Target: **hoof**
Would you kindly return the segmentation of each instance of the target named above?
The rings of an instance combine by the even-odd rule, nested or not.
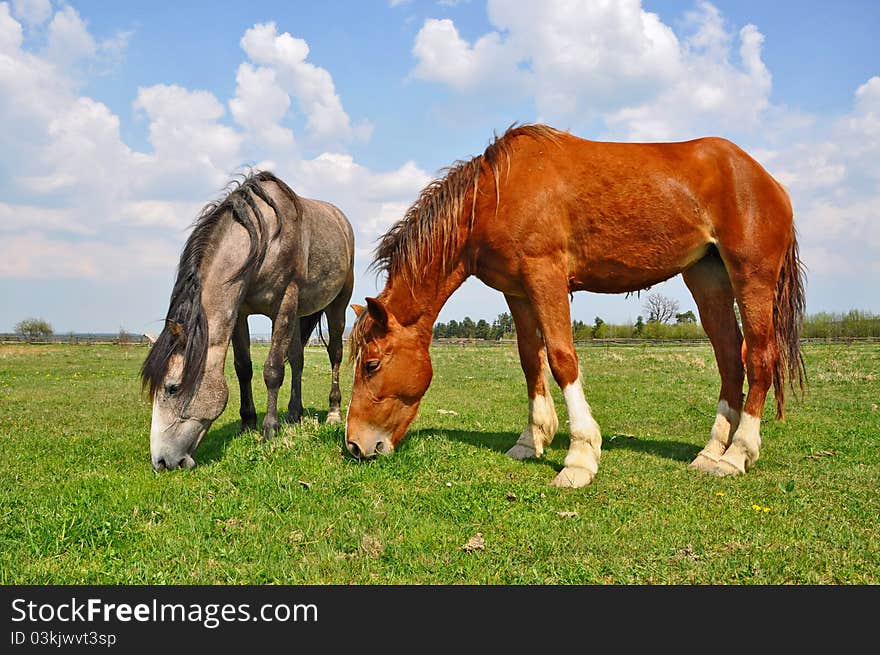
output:
[[[595,474],[586,468],[568,466],[564,468],[554,479],[550,484],[552,486],[566,488],[579,488],[588,485],[593,481]]]
[[[255,417],[253,420],[242,420],[240,427],[240,433],[244,433],[250,431],[255,431],[257,428],[257,422]]]
[[[338,424],[342,424],[342,420],[341,413],[338,411],[328,412],[325,422],[332,425]]]
[[[292,412],[288,411],[285,418],[285,421],[290,424],[297,424],[301,422],[302,418],[302,411]]]
[[[262,438],[264,442],[271,440],[276,434],[278,430],[278,423],[268,424],[264,421],[262,432]]]
[[[537,457],[535,450],[529,446],[525,446],[519,443],[517,443],[505,453],[506,455],[517,460],[522,460]]]
[[[706,473],[712,473],[718,464],[719,460],[701,451],[696,457],[688,466],[689,469],[697,470]]]
[[[710,471],[713,475],[721,477],[744,474],[745,470],[722,458]]]

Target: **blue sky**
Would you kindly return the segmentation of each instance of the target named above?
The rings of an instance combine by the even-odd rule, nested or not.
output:
[[[244,165],[269,165],[302,194],[339,204],[354,224],[358,249],[354,302],[377,291],[382,282],[366,271],[375,242],[441,167],[481,152],[492,136],[514,122],[542,121],[590,139],[678,140],[713,134],[731,138],[757,157],[791,192],[808,276],[808,311],[880,310],[880,50],[880,4],[873,2],[727,2],[624,0],[616,3],[506,0],[333,2],[130,2],[17,0],[0,5],[0,332],[28,316],[46,317],[58,331],[159,331],[178,260],[192,218]],[[506,309],[501,295],[472,279],[450,299],[439,318],[492,318]],[[635,321],[644,299],[580,293],[573,299],[573,316],[582,320]],[[695,307],[679,278],[653,288],[680,301],[683,310]],[[253,318],[254,331],[268,332],[268,321]]]

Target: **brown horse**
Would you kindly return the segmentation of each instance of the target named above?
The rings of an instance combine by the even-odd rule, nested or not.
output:
[[[473,160],[456,162],[443,177],[428,185],[403,218],[381,238],[373,263],[388,274],[385,289],[364,307],[352,306],[358,315],[350,340],[355,379],[346,424],[346,446],[356,458],[391,453],[404,436],[433,377],[429,351],[435,319],[449,296],[471,275],[504,294],[516,326],[519,354],[529,393],[529,423],[508,453],[513,458],[540,457],[559,425],[545,377],[547,364],[564,395],[570,424],[570,447],[554,486],[578,487],[591,483],[597,473],[602,439],[582,389],[580,368],[572,340],[569,293],[580,290],[610,294],[637,291],[681,273],[697,304],[701,320],[713,346],[721,378],[720,396],[709,442],[690,467],[719,475],[744,473],[760,456],[760,419],[770,384],[774,384],[778,418],[783,416],[785,381],[805,385],[798,333],[805,305],[803,279],[789,199],[784,189],[751,157],[727,139],[707,138],[678,143],[610,143],[585,140],[543,125],[514,126]],[[748,394],[743,405],[743,337]],[[735,316],[734,301],[741,311],[742,333]]]

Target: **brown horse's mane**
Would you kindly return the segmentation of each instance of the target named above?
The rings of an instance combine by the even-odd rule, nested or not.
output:
[[[274,200],[264,187],[264,183],[274,183],[292,200],[296,211],[295,219],[302,214],[301,200],[288,185],[268,171],[251,171],[240,180],[232,180],[227,186],[223,197],[205,205],[194,222],[192,231],[182,252],[163,330],[152,347],[141,368],[142,386],[148,388],[151,400],[164,380],[172,353],[181,351],[185,359],[180,391],[184,398],[190,398],[201,380],[205,365],[208,344],[207,319],[201,301],[202,286],[201,265],[205,254],[217,238],[216,227],[228,211],[232,219],[247,230],[250,240],[249,252],[243,265],[229,277],[227,283],[243,280],[262,264],[269,242],[280,233],[282,214]],[[266,222],[254,198],[259,198],[271,208],[278,218],[276,232],[267,235]],[[170,325],[176,326],[185,339],[176,336]]]
[[[562,132],[546,125],[538,124],[518,125],[514,123],[500,136],[496,135],[483,153],[468,160],[459,160],[441,170],[443,174],[424,187],[417,198],[407,210],[403,218],[390,227],[380,239],[370,268],[387,274],[388,279],[400,278],[411,285],[418,280],[431,263],[440,258],[440,274],[447,274],[456,256],[461,238],[460,221],[468,193],[472,193],[468,231],[473,227],[481,168],[485,162],[494,177],[496,193],[496,207],[500,197],[500,175],[503,161],[510,166],[510,145],[513,139],[522,136],[556,142]],[[353,361],[366,339],[366,329],[363,321],[357,320],[350,335],[350,356]]]
[[[412,284],[429,263],[439,256],[442,273],[446,273],[456,253],[456,247],[460,239],[459,222],[468,192],[473,191],[469,228],[473,223],[480,172],[484,161],[492,172],[496,188],[496,198],[500,198],[500,170],[503,157],[509,166],[509,145],[514,138],[521,136],[555,141],[560,135],[559,131],[546,125],[535,124],[519,125],[513,124],[500,137],[496,135],[483,153],[468,160],[459,160],[441,170],[444,174],[426,185],[401,219],[382,236],[374,253],[373,270],[386,272],[389,278],[399,276]]]

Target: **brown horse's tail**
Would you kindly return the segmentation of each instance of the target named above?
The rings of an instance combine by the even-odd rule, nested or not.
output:
[[[794,227],[792,227],[791,242],[785,254],[775,292],[773,310],[777,356],[773,379],[777,409],[776,418],[784,419],[785,391],[786,378],[792,388],[799,388],[802,393],[806,383],[806,372],[800,347],[799,331],[804,319],[806,302],[805,297],[804,270],[799,257],[799,250]]]

